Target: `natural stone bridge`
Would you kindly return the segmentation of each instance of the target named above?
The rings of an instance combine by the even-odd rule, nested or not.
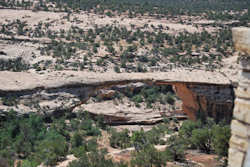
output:
[[[68,110],[72,111],[76,107],[84,103],[100,89],[106,89],[116,85],[124,85],[141,82],[150,85],[172,85],[177,95],[183,101],[183,109],[191,119],[195,119],[196,112],[200,111],[216,119],[225,118],[230,119],[232,115],[233,102],[234,96],[232,84],[228,78],[218,72],[178,70],[164,73],[91,73],[71,71],[52,72],[45,74],[39,74],[23,72],[0,72],[0,98],[9,98],[14,97],[19,100],[19,104],[13,108],[20,113],[35,112],[41,111],[46,114]],[[116,116],[118,117],[112,119],[122,124],[131,123],[138,123],[138,120],[134,121]],[[0,104],[0,111],[5,112],[14,107]],[[157,119],[147,121],[143,120],[142,123],[147,124],[151,124],[156,122],[160,119],[157,115]],[[102,114],[106,115],[105,110]],[[145,117],[144,113],[141,117]]]

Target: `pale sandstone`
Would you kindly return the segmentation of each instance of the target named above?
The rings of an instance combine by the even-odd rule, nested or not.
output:
[[[70,71],[65,71],[46,73],[42,74],[22,72],[18,72],[0,71],[0,91],[13,91],[28,90],[37,88],[41,87],[45,88],[51,88],[60,87],[68,85],[75,85],[79,84],[86,85],[93,85],[97,86],[106,84],[106,83],[122,81],[127,82],[138,82],[142,81],[147,82],[147,81],[151,82],[166,83],[199,83],[221,85],[229,85],[231,84],[229,79],[223,75],[219,73],[200,70],[193,71],[183,70],[174,70],[169,72],[151,73],[96,73],[92,72]]]
[[[250,97],[250,88],[248,87],[243,87],[241,86],[240,88],[239,86],[235,92],[235,94],[237,97],[246,99]]]
[[[243,121],[249,124],[250,124],[250,102],[249,100],[241,99],[240,100],[239,98],[235,100],[234,116],[237,119],[241,121]]]
[[[243,138],[247,139],[248,135],[249,127],[237,120],[233,120],[231,124],[231,128],[233,136],[234,135],[236,135]]]
[[[245,27],[239,27],[241,28],[237,27],[239,28],[234,28],[232,29],[233,37],[235,48],[237,50],[245,53],[249,55],[250,55],[250,29]]]
[[[243,152],[245,152],[247,150],[248,146],[248,142],[245,138],[241,138],[235,135],[232,135],[231,139],[230,140],[230,144],[231,148],[235,148]]]
[[[231,159],[229,159],[229,167],[242,167],[242,165],[244,162],[245,155],[244,153],[239,151],[239,150],[232,148],[230,148],[229,151],[229,157],[231,157]]]
[[[244,164],[246,153],[248,149],[249,138],[250,134],[250,96],[249,92],[250,82],[250,63],[249,59],[250,53],[250,28],[240,27],[242,28],[233,28],[233,38],[235,49],[241,53],[243,53],[242,57],[240,57],[241,61],[241,67],[242,71],[238,74],[240,75],[239,80],[239,85],[236,91],[236,96],[234,112],[234,116],[235,120],[233,120],[231,124],[232,136],[230,140],[230,144],[229,155],[228,161],[229,167],[242,167]]]

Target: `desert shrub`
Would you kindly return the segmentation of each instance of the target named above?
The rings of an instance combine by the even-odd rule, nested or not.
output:
[[[101,135],[101,132],[98,127],[94,126],[92,126],[92,128],[87,130],[86,133],[87,131],[86,135],[91,136],[97,136]]]
[[[130,138],[129,133],[129,132],[127,129],[120,132],[116,132],[115,130],[111,129],[110,145],[115,148],[125,148],[129,147],[134,146],[136,150],[140,150],[141,149],[147,144],[151,144],[156,145],[161,144],[165,144],[165,142],[160,138],[162,137],[167,133],[169,132],[168,125],[169,124],[160,124],[154,127],[150,130],[146,132],[142,129],[140,131],[136,131],[132,132],[132,136]]]
[[[73,153],[75,157],[79,158],[85,154],[87,152],[86,147],[85,145],[81,146],[80,146],[72,149],[71,152],[72,153]]]
[[[96,123],[97,127],[102,128],[100,129],[107,130],[108,128],[108,127],[105,121],[105,119],[103,115],[98,115],[96,119]]]
[[[156,145],[160,144],[164,144],[164,141],[160,139],[165,135],[165,134],[168,130],[169,129],[165,126],[161,124],[159,125],[154,127],[150,130],[146,132],[145,131],[145,136],[148,143]]]
[[[147,105],[147,107],[152,107],[152,103],[156,102],[159,98],[159,87],[154,87],[150,88],[143,88],[141,92],[141,93],[143,96]]]
[[[92,152],[97,150],[98,144],[97,143],[97,139],[95,138],[93,138],[89,140],[86,142],[86,150],[89,152],[93,151]]]
[[[37,167],[39,164],[36,162],[35,161],[23,160],[20,167]]]
[[[139,93],[137,96],[136,94],[133,98],[132,96],[132,101],[133,101],[138,104],[144,101],[143,100],[143,99],[141,95]]]
[[[99,128],[92,124],[94,123],[94,122],[88,118],[87,118],[81,122],[80,128],[86,131],[86,135],[91,136],[97,136],[101,134],[100,130],[99,129]]]
[[[198,128],[201,128],[202,127],[202,123],[200,121],[196,121],[186,120],[188,121],[184,121],[179,131],[180,136],[184,138],[185,139],[189,139],[192,135],[192,131]]]
[[[97,60],[96,65],[101,66],[105,66],[106,64],[105,60],[102,58],[101,58]]]
[[[129,90],[127,92],[125,95],[128,97],[135,103],[136,107],[140,107],[140,103],[145,102],[148,108],[152,108],[154,103],[156,102],[160,102],[162,104],[171,103],[169,104],[174,104],[175,100],[176,100],[175,97],[171,91],[168,86],[152,86],[150,87],[145,87],[137,92],[136,93]]]
[[[17,97],[12,96],[10,97],[3,97],[2,100],[3,105],[10,106],[14,106],[18,104],[18,102]]]
[[[161,153],[156,150],[153,145],[147,144],[149,145],[145,145],[142,150],[134,152],[132,155],[131,166],[134,167],[151,167],[155,166],[159,167],[167,165],[166,164],[166,162],[164,158]]]
[[[116,73],[120,73],[121,71],[120,72],[120,67],[118,66],[116,66],[115,65],[114,70]]]
[[[142,55],[144,56],[140,56],[139,59],[140,62],[147,63],[149,60],[147,56],[148,55]]]
[[[70,140],[70,134],[68,130],[68,126],[66,125],[65,120],[67,118],[63,117],[61,118],[53,118],[52,117],[53,121],[51,125],[51,129],[53,129],[57,132],[64,137],[65,137],[65,138],[67,141]]]
[[[147,72],[147,71],[146,67],[142,66],[144,65],[140,63],[138,63],[136,68],[136,72]]]
[[[97,151],[98,143],[97,145],[97,140],[95,138],[91,138],[93,139],[90,139],[86,141],[84,140],[81,145],[77,146],[79,147],[74,147],[71,151],[71,153],[75,154],[73,155],[79,158],[83,156],[88,152],[93,152]]]
[[[140,150],[143,149],[144,145],[148,144],[148,142],[146,136],[146,135],[143,129],[139,130],[141,131],[135,131],[133,132],[131,137],[131,141],[136,150]]]
[[[115,148],[119,148],[123,149],[131,146],[130,138],[129,133],[130,132],[126,129],[120,132],[118,132],[113,129],[111,131],[111,137],[109,138],[110,142],[110,145]]]
[[[175,100],[174,96],[170,93],[168,92],[166,96],[166,100],[168,104],[173,105],[174,105],[175,101]]]
[[[80,129],[79,125],[80,127],[80,120],[76,119],[72,119],[71,121],[70,119],[70,128],[71,130]]]
[[[78,147],[82,145],[83,144],[83,140],[82,136],[79,132],[75,132],[72,138],[71,139],[71,145],[74,149],[74,147]]]

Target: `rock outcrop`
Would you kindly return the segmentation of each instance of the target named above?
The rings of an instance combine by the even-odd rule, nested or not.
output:
[[[162,113],[166,112],[167,113],[163,116],[172,117],[176,114],[167,111],[163,111],[155,110],[151,108],[150,109],[144,108],[138,108],[134,106],[129,106],[126,104],[114,104],[113,101],[106,101],[104,102],[88,104],[85,104],[75,108],[74,110],[75,112],[79,111],[84,110],[88,111],[91,115],[95,116],[102,115],[107,123],[111,125],[125,125],[123,124],[130,125],[153,125],[162,121],[164,117],[163,117]]]
[[[233,99],[231,84],[227,78],[219,73],[200,71],[175,71],[164,73],[124,73],[120,74],[114,73],[104,73],[100,74],[70,71],[65,71],[61,72],[54,72],[42,74],[5,72],[0,72],[0,108],[1,114],[12,109],[16,110],[21,114],[32,112],[40,112],[44,114],[59,114],[68,111],[72,112],[75,108],[80,107],[91,97],[101,90],[116,87],[116,89],[122,89],[132,83],[131,89],[137,89],[144,84],[151,85],[171,85],[175,88],[178,95],[183,102],[184,111],[192,118],[195,119],[195,113],[199,110],[206,113],[210,116],[219,117],[223,116],[230,117],[232,109]],[[120,110],[120,114],[117,113],[110,107],[104,109],[101,114],[119,122],[125,124],[139,123],[146,124],[160,122],[163,118],[161,113],[144,113],[138,114],[136,119],[131,116],[130,110]],[[100,97],[104,98],[108,98],[113,95],[114,91],[101,91]],[[98,105],[88,108],[98,108]]]
[[[231,131],[232,135],[230,141],[229,157],[228,161],[229,167],[246,167],[250,166],[250,151],[249,147],[250,129],[250,28],[233,28],[233,38],[236,50],[240,52],[242,56],[240,58],[242,68],[239,74],[239,86],[235,92],[236,96],[234,112],[234,119],[231,124]]]

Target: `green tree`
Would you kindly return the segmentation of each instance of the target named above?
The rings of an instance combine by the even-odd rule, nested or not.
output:
[[[213,133],[212,144],[214,149],[216,153],[217,154],[222,157],[228,155],[229,144],[229,140],[231,136],[231,132],[230,127],[229,125],[220,126],[222,125],[214,125],[212,128],[212,135]]]
[[[79,132],[75,132],[72,138],[71,139],[71,144],[74,149],[74,147],[78,147],[81,146],[83,143],[83,139],[80,133]]]
[[[38,160],[46,165],[55,165],[58,160],[63,157],[66,156],[68,150],[68,146],[66,141],[64,137],[54,130],[50,130],[46,135],[44,139],[37,145],[36,151],[39,152],[37,155]]]
[[[184,152],[186,149],[187,148],[186,143],[183,139],[176,135],[171,136],[168,140],[167,143],[167,145],[168,145],[163,153],[164,157],[167,161],[184,161],[185,159],[185,152]]]
[[[196,129],[192,131],[191,141],[194,146],[202,151],[204,151],[206,153],[210,153],[212,149],[212,133],[211,129],[210,129],[206,127],[204,128]]]

